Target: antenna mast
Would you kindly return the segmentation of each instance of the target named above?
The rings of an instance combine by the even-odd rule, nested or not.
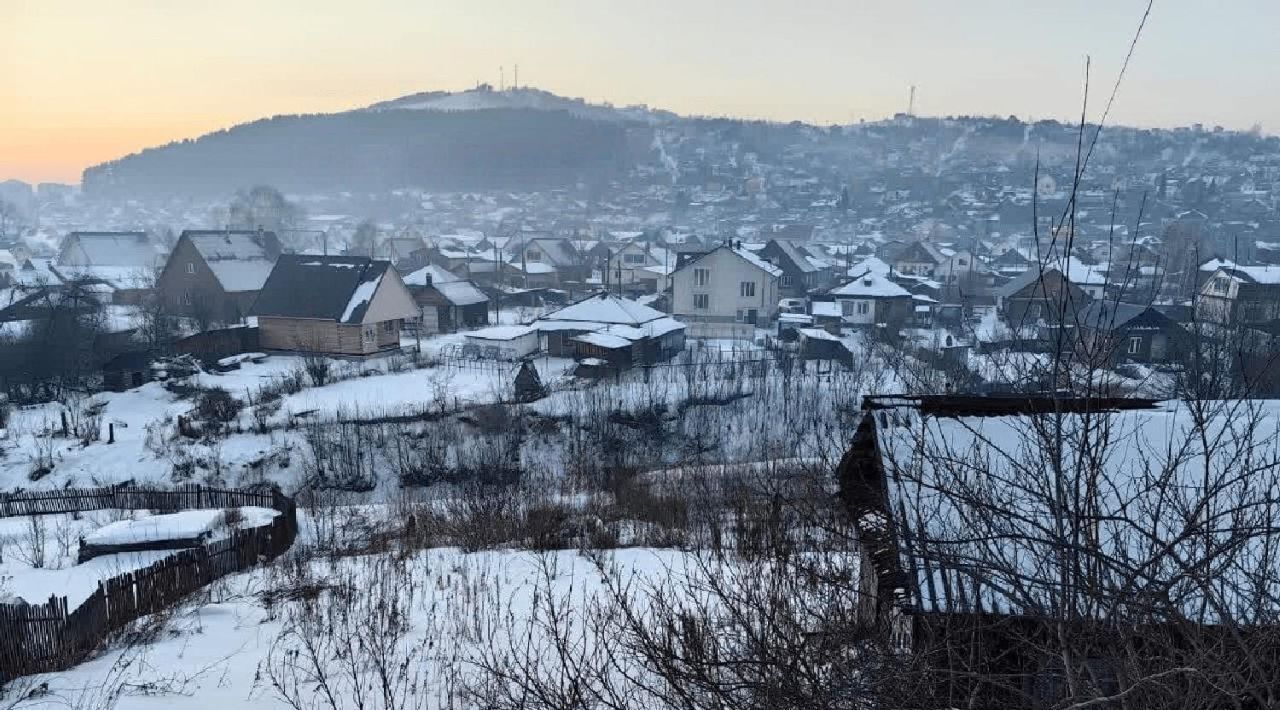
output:
[[[519,89],[519,80],[518,71],[519,67],[517,62],[514,67],[513,89]]]
[[[505,87],[505,66],[500,66],[500,77],[499,90],[503,91]]]
[[[907,110],[907,116],[914,116],[914,109],[916,93],[916,85],[910,85],[909,96],[909,102]]]

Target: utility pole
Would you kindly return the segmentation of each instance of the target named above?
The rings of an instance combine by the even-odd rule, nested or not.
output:
[[[916,87],[914,84],[910,86],[909,95],[909,101],[907,111],[907,116],[914,116],[914,111],[916,92]]]

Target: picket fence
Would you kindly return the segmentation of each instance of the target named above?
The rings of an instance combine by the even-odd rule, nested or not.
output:
[[[89,658],[112,635],[139,618],[162,611],[215,580],[273,559],[288,550],[298,533],[295,501],[275,490],[266,492],[223,490],[195,486],[174,490],[128,488],[57,491],[58,494],[21,494],[4,499],[5,515],[23,515],[98,510],[108,508],[143,508],[155,510],[173,510],[197,507],[214,508],[253,505],[276,508],[280,513],[269,525],[234,532],[230,537],[176,553],[151,565],[100,582],[97,590],[75,608],[69,610],[67,597],[52,596],[45,604],[0,604],[0,687],[21,676],[64,670]],[[87,507],[67,509],[76,501]]]

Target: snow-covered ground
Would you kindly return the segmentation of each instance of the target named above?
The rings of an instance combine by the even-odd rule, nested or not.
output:
[[[333,590],[321,592],[322,600],[352,584],[372,602],[395,596],[398,607],[408,612],[395,658],[411,659],[416,688],[425,708],[468,707],[459,686],[483,673],[477,664],[497,647],[520,644],[534,618],[536,605],[544,604],[549,594],[571,607],[583,609],[602,592],[601,573],[590,558],[572,551],[539,554],[508,551],[465,553],[455,549],[432,549],[395,564],[386,557],[349,558],[332,563],[312,562],[305,578]],[[66,703],[70,707],[120,690],[116,710],[288,707],[271,681],[286,675],[281,649],[297,647],[296,628],[303,602],[276,600],[266,592],[286,584],[279,569],[268,568],[230,577],[215,584],[208,601],[180,609],[163,634],[133,647],[119,643],[92,660],[68,671],[31,678],[28,683],[48,686],[30,705]],[[682,552],[633,548],[609,553],[607,563],[637,583],[659,583],[687,564]],[[324,707],[317,684],[300,679],[297,689],[306,707]],[[339,678],[340,660],[330,659],[335,677],[330,680],[339,696],[354,690]],[[341,645],[354,630],[343,624],[325,643]],[[383,623],[379,618],[358,618],[356,625]],[[347,696],[338,707],[355,707]]]

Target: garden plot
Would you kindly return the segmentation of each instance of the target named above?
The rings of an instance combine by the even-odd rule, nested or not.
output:
[[[96,511],[94,513],[0,518],[0,600],[44,603],[51,596],[67,596],[69,608],[75,608],[97,589],[99,581],[150,565],[170,555],[172,551],[130,552],[99,557],[83,564],[77,564],[80,536],[88,534],[117,517],[131,515],[123,511]]]
[[[202,538],[211,539],[228,534],[233,530],[251,528],[269,524],[279,512],[272,509],[248,506],[234,509],[235,514],[220,509],[192,510],[169,514],[152,515],[133,520],[115,521],[82,537],[85,543],[100,545],[116,545]]]

